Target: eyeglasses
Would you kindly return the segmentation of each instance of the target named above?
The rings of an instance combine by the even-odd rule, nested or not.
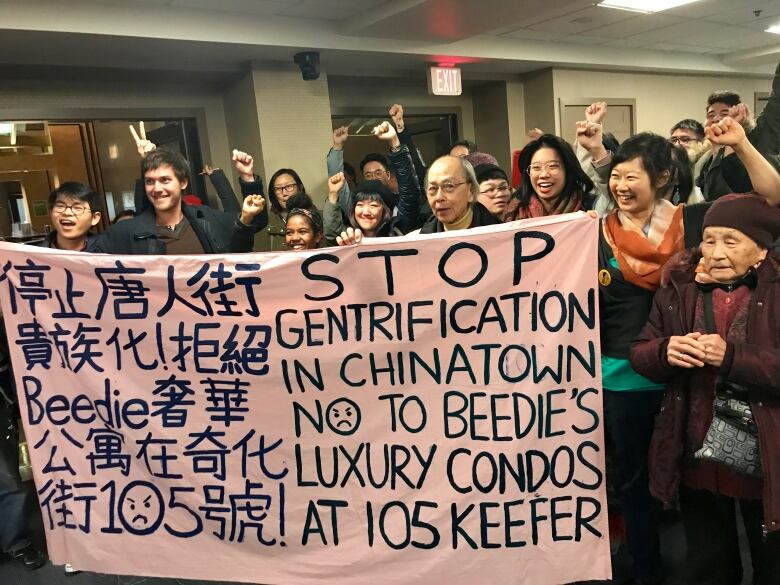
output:
[[[693,141],[698,142],[700,140],[687,136],[673,136],[668,139],[669,142],[674,145],[681,144],[685,145]]]
[[[52,211],[57,214],[65,213],[69,208],[75,216],[79,216],[87,212],[92,212],[89,206],[81,203],[77,203],[72,205],[68,205],[61,202],[56,202],[52,207]]]
[[[364,177],[366,180],[379,179],[390,173],[386,170],[379,170],[371,172],[365,172]]]
[[[505,193],[511,190],[510,186],[506,182],[497,186],[494,186],[481,191],[480,190],[480,194],[485,195],[494,196],[499,193]]]
[[[290,193],[294,191],[297,187],[297,183],[289,183],[289,184],[277,186],[274,187],[274,192],[277,193],[284,193],[282,192]]]
[[[463,185],[468,183],[468,181],[464,181],[462,182],[445,182],[440,185],[430,184],[426,187],[426,191],[429,196],[433,196],[437,194],[440,189],[444,192],[449,194],[453,192],[458,186]]]
[[[560,162],[556,161],[549,161],[545,163],[535,163],[531,165],[526,169],[528,173],[541,174],[544,170],[551,174],[555,174],[561,171],[562,167]]]

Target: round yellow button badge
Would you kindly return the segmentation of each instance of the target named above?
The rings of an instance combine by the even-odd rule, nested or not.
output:
[[[606,287],[611,284],[611,276],[608,270],[603,269],[598,272],[598,280],[601,285]]]

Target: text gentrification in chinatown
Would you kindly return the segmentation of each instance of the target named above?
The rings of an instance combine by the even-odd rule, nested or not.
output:
[[[581,214],[445,235],[375,240],[360,246],[298,253],[175,257],[97,256],[1,244],[0,298],[52,561],[98,572],[283,584],[531,583],[541,585],[609,577],[596,286],[597,222]]]

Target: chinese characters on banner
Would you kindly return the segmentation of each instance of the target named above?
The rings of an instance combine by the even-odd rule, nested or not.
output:
[[[605,494],[596,282],[597,222],[580,214],[449,235],[376,240],[365,245],[300,253],[177,257],[99,256],[1,244],[0,298],[52,561],[99,572],[296,585],[445,583],[451,585],[481,582],[551,584],[610,577]]]

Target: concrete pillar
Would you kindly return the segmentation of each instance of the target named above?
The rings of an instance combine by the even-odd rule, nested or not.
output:
[[[287,66],[253,64],[225,91],[224,100],[226,124],[231,147],[251,152],[255,159],[255,172],[263,178],[266,188],[272,173],[281,168],[291,168],[297,171],[317,207],[323,209],[327,191],[327,172],[325,158],[331,143],[332,131],[330,101],[326,74],[322,72],[318,80],[304,81],[297,67],[291,63]],[[268,233],[258,234],[255,246],[257,250],[270,249]],[[279,227],[277,218],[271,215],[271,225]],[[277,237],[274,248],[279,249],[280,241]]]
[[[277,169],[286,167],[295,169],[301,177],[307,191],[319,207],[323,207],[327,192],[327,171],[325,158],[332,141],[331,112],[327,76],[324,72],[315,81],[303,81],[299,70],[292,64],[281,70],[253,69],[253,78],[258,117],[264,169],[267,180]]]
[[[474,109],[475,138],[479,151],[491,154],[498,160],[499,166],[508,170],[510,165],[509,138],[507,110],[506,82],[491,82],[485,84],[474,91],[473,97]]]
[[[511,176],[511,150],[522,147],[525,130],[523,95],[523,84],[518,81],[498,81],[484,84],[473,91],[475,138],[480,151],[492,154],[507,173]]]
[[[548,133],[554,134],[558,133],[557,123],[555,115],[555,98],[552,68],[526,75],[523,79],[523,90],[525,109],[525,123],[528,129],[539,128]]]

